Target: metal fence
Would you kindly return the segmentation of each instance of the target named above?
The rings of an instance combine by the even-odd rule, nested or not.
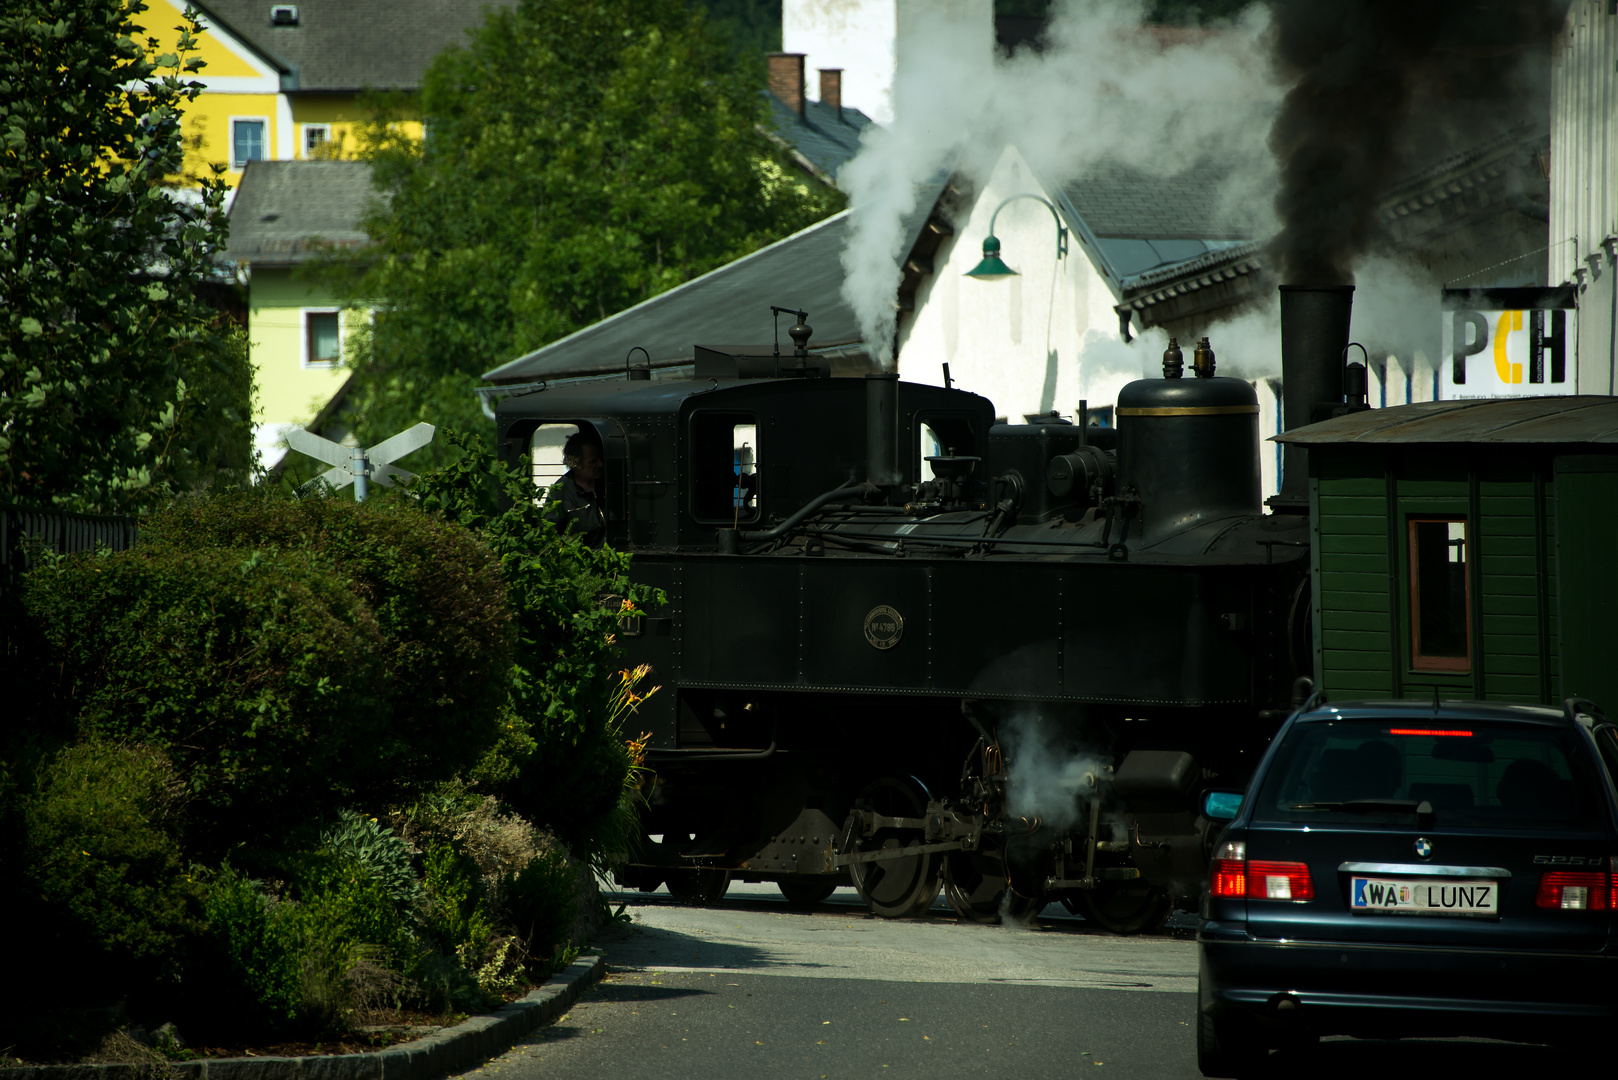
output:
[[[18,575],[27,569],[31,545],[25,538],[34,537],[43,549],[61,554],[91,551],[103,545],[114,550],[124,550],[134,545],[138,536],[135,520],[127,517],[77,514],[63,511],[30,509],[0,504],[0,595],[9,590],[15,583]]]

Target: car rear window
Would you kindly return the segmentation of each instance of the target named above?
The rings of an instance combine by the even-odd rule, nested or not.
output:
[[[1409,822],[1421,801],[1431,805],[1435,823],[1454,826],[1536,829],[1599,827],[1600,804],[1593,766],[1571,733],[1550,728],[1427,720],[1384,722],[1346,721],[1297,724],[1290,730],[1260,788],[1254,810],[1254,821],[1292,823]]]

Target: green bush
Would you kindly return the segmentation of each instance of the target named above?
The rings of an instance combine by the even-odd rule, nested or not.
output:
[[[344,1031],[352,1024],[356,1003],[356,988],[350,974],[363,958],[409,975],[424,951],[413,912],[394,901],[386,885],[356,861],[323,852],[308,861],[290,896],[294,899],[284,916],[292,927],[301,961],[301,1021],[306,1029],[324,1032]]]
[[[414,912],[396,900],[386,884],[355,859],[323,851],[303,859],[298,878],[280,897],[269,894],[262,885],[226,865],[208,884],[205,901],[208,929],[205,948],[198,951],[190,976],[198,984],[191,1015],[210,1036],[299,1035],[310,1037],[340,1033],[352,1027],[366,990],[357,977],[363,969],[401,975],[420,966],[425,950],[417,932]]]
[[[346,808],[339,812],[337,823],[323,832],[321,838],[322,849],[338,857],[355,861],[380,882],[396,903],[408,904],[422,899],[423,893],[412,862],[409,847],[391,828],[382,825],[376,820]]]
[[[421,510],[404,498],[375,497],[363,505],[339,495],[291,500],[264,492],[244,492],[180,501],[142,523],[141,544],[187,552],[220,548],[308,553],[323,562],[366,606],[382,639],[376,658],[387,690],[389,737],[379,740],[357,764],[378,781],[397,776],[398,784],[362,802],[371,806],[410,798],[424,786],[473,766],[502,732],[499,710],[509,695],[508,678],[512,652],[512,622],[505,586],[494,554],[473,534]]]
[[[27,576],[26,602],[48,644],[49,706],[75,718],[80,737],[140,740],[166,749],[195,797],[193,851],[218,851],[244,839],[267,841],[291,823],[350,800],[365,786],[366,770],[353,767],[389,736],[386,675],[378,656],[383,639],[367,606],[308,552],[182,551],[160,545],[142,546],[112,555],[73,557]]]
[[[536,855],[525,867],[503,880],[501,889],[505,916],[519,937],[528,944],[531,974],[542,976],[548,973],[549,962],[559,949],[568,945],[577,912],[578,874],[562,854],[553,850],[545,850]]]
[[[204,909],[208,927],[205,943],[195,957],[188,975],[199,991],[192,1003],[191,1019],[203,1023],[203,1034],[215,1035],[233,1027],[238,1032],[275,1031],[291,1027],[302,1013],[302,966],[292,920],[278,914],[262,885],[226,865],[212,877],[205,891]],[[200,1034],[191,1028],[193,1040]]]
[[[197,893],[188,874],[173,830],[183,801],[183,786],[165,756],[152,747],[95,742],[64,749],[40,771],[36,793],[24,803],[24,874],[40,921],[18,929],[49,937],[62,963],[76,957],[128,979],[172,981],[178,973],[175,962],[183,942],[201,926]]]
[[[160,1008],[174,997],[187,947],[203,923],[199,897],[175,836],[184,801],[182,784],[164,755],[151,747],[99,742],[66,748],[31,771],[26,787],[14,781],[5,827],[5,872],[0,875],[0,906],[13,930],[9,952],[18,999],[0,1012],[0,1047],[43,1061],[93,1048],[115,1023],[106,1008],[138,986],[142,1005]]]
[[[502,581],[492,556],[471,534],[410,507],[384,501],[360,506],[327,497],[294,502],[254,492],[187,500],[151,518],[134,550],[107,555],[71,557],[29,573],[22,593],[31,631],[25,668],[40,683],[27,728],[45,738],[106,737],[136,740],[166,749],[197,799],[188,850],[210,859],[241,843],[279,847],[297,824],[329,819],[341,805],[387,805],[475,764],[499,738],[510,669],[510,620]],[[63,731],[59,717],[71,717],[74,730]]]

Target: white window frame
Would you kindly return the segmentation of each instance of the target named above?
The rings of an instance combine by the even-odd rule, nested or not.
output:
[[[300,318],[301,338],[300,350],[302,368],[310,370],[333,370],[340,366],[344,351],[346,334],[341,309],[334,307],[313,307],[302,309]],[[337,315],[338,335],[337,359],[333,361],[315,361],[310,354],[310,315]]]
[[[245,169],[246,161],[238,162],[235,155],[236,145],[235,131],[237,123],[249,123],[256,122],[263,125],[263,141],[264,157],[256,160],[274,160],[274,151],[271,136],[272,132],[271,119],[267,116],[230,116],[229,121],[229,154],[231,171],[239,172]]]
[[[301,156],[305,159],[310,159],[312,155],[312,148],[309,142],[310,135],[315,132],[323,132],[321,142],[329,141],[332,137],[332,125],[328,123],[305,123],[300,125],[301,131]]]

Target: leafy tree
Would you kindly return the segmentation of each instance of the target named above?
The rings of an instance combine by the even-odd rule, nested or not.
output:
[[[341,274],[354,304],[377,307],[370,333],[358,335],[349,359],[357,374],[351,399],[355,432],[363,443],[375,442],[420,419],[473,431],[486,424],[470,391],[480,373],[813,223],[841,205],[836,192],[800,178],[762,132],[768,116],[756,62],[740,66],[721,38],[679,0],[522,1],[515,9],[492,11],[467,47],[448,50],[429,67],[417,104],[430,132],[424,143],[409,139],[383,121],[369,127],[366,149],[387,204],[366,223],[375,244]],[[446,460],[450,449],[437,444],[418,459],[423,466]]]
[[[782,0],[696,0],[696,5],[705,11],[707,19],[723,35],[729,37],[732,50],[745,62],[762,64],[762,53],[781,50],[782,46]]]
[[[619,813],[625,781],[637,763],[620,727],[630,711],[624,706],[634,682],[623,679],[615,635],[621,618],[665,602],[661,591],[629,581],[630,556],[607,547],[591,548],[574,532],[558,532],[534,500],[531,480],[494,459],[476,437],[448,430],[445,441],[464,452],[458,460],[414,480],[409,489],[423,508],[476,532],[498,561],[513,614],[516,641],[507,726],[500,743],[472,773],[480,781],[496,787],[517,811],[566,842],[576,854],[589,859],[628,842]],[[502,509],[489,514],[491,487],[498,489]]]
[[[184,76],[199,71],[193,15],[185,15],[178,52],[154,56],[156,42],[139,43],[133,37],[144,0],[11,0],[0,9],[0,500],[99,511],[140,509],[170,491],[212,482],[222,470],[244,474],[250,462],[249,405],[251,378],[244,341],[202,297],[224,236],[223,185],[216,177],[203,180],[196,199],[165,185],[182,169],[181,110],[202,88]]]

